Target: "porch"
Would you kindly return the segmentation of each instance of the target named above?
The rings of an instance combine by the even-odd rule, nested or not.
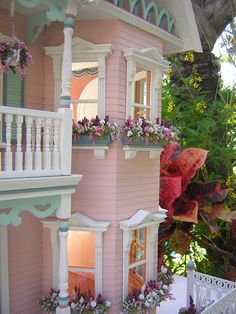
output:
[[[176,300],[169,300],[162,302],[160,308],[156,309],[158,314],[178,314],[181,307],[182,308],[188,308],[190,304],[190,296],[192,296],[193,302],[197,313],[208,314],[236,314],[236,283],[231,281],[226,280],[194,271],[193,264],[189,262],[188,266],[187,277],[174,275],[174,282],[172,286],[172,293],[175,299]]]

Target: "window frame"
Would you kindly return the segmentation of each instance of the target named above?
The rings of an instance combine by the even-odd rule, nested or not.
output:
[[[106,107],[105,109],[106,75],[106,57],[112,53],[112,44],[94,44],[78,37],[72,38],[72,62],[98,62],[98,114],[101,118],[105,117]],[[59,46],[44,47],[46,55],[50,56],[53,60],[54,91],[54,111],[57,111],[58,107],[60,103],[61,89],[61,80],[62,64],[63,48],[64,44]]]
[[[69,230],[78,231],[87,231],[95,233],[95,295],[102,294],[103,271],[102,267],[103,253],[103,234],[108,228],[111,222],[100,221],[96,221],[81,213],[77,212],[71,215],[71,217],[69,220]],[[59,227],[59,221],[50,219],[42,221],[44,228],[49,228],[50,232],[51,239],[52,257],[52,287],[58,291],[59,283],[58,275],[59,271],[59,241],[58,237]]]
[[[152,213],[146,210],[138,210],[133,216],[126,220],[120,221],[120,228],[123,232],[123,299],[124,301],[128,294],[129,274],[129,256],[130,248],[132,241],[132,231],[138,229],[146,227],[146,262],[146,281],[154,279],[157,270],[156,261],[154,261],[158,237],[159,224],[164,221],[166,217],[166,213],[160,210],[156,213]]]
[[[134,100],[135,81],[135,77],[137,68],[142,68],[146,70],[151,72],[150,83],[150,119],[155,119],[160,111],[160,109],[158,113],[158,104],[160,107],[161,101],[161,87],[163,74],[168,70],[169,66],[169,62],[163,60],[161,56],[155,48],[146,48],[142,49],[128,48],[123,51],[123,54],[127,62],[127,76],[126,99],[126,117],[134,118],[133,109]]]

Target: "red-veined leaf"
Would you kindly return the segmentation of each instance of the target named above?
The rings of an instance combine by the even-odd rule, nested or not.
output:
[[[175,200],[175,199],[179,197],[182,191],[181,188],[181,177],[161,177],[160,180],[160,206],[168,210],[171,215],[173,213],[173,209],[172,205]]]

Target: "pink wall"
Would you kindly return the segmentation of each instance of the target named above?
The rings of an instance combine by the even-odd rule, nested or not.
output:
[[[40,296],[41,298],[42,284],[42,227],[39,219],[34,218],[30,213],[23,213],[22,215],[23,221],[21,225],[17,227],[9,226],[8,238],[9,240],[9,279],[10,301],[10,314],[38,314],[42,312],[36,303]]]
[[[112,304],[112,313],[119,313],[122,300],[122,233],[119,227],[119,221],[131,217],[138,209],[145,209],[155,212],[158,206],[159,184],[159,161],[149,160],[147,153],[139,153],[136,159],[132,160],[124,160],[124,155],[121,142],[113,143],[106,153],[106,160],[95,160],[92,151],[73,151],[73,173],[80,173],[84,175],[77,193],[73,195],[73,211],[80,211],[94,219],[101,220],[111,221],[111,225],[108,230],[104,235],[103,281],[103,294],[111,300]],[[127,48],[136,48],[141,49],[147,47],[155,47],[161,54],[162,50],[162,44],[160,40],[123,22],[122,21],[81,21],[78,28],[75,31],[75,35],[94,43],[109,43],[113,45],[113,54],[107,58],[106,101],[106,113],[109,114],[111,120],[123,124],[125,120],[126,76],[126,62],[123,56],[123,50]]]
[[[73,195],[72,210],[81,212],[94,219],[110,221],[112,225],[104,235],[104,246],[103,269],[104,278],[103,285],[103,294],[112,301],[112,313],[119,313],[122,296],[122,233],[119,227],[119,221],[128,218],[140,209],[146,209],[155,212],[158,205],[159,183],[159,161],[149,160],[147,153],[140,153],[135,160],[124,160],[124,153],[122,149],[122,144],[118,142],[113,144],[107,152],[105,160],[95,160],[92,151],[73,151],[73,173],[79,173],[84,175],[77,192]],[[17,228],[11,227],[9,232],[10,246],[10,282],[12,303],[11,314],[18,313],[37,314],[36,301],[41,292],[41,272],[43,268],[43,287],[48,288],[51,279],[50,274],[51,261],[48,231],[44,229],[42,237],[40,220],[32,219],[26,213],[26,218],[21,226]],[[162,53],[162,42],[154,36],[118,20],[109,20],[105,21],[83,21],[77,22],[74,36],[78,36],[94,43],[108,43],[113,45],[113,53],[107,59],[106,113],[110,115],[110,119],[123,125],[125,119],[126,77],[126,62],[123,56],[123,50],[127,48],[138,48],[153,47]],[[44,55],[43,46],[61,45],[63,41],[62,23],[54,23],[43,32],[37,42],[29,46],[33,55],[34,63],[30,65],[25,84],[25,99],[26,107],[48,110],[53,110],[53,101],[54,87],[52,61],[50,57]],[[9,26],[6,30],[5,24],[9,24],[9,17],[0,10],[0,32],[9,32]],[[26,23],[22,16],[17,16],[19,36],[25,37],[22,30]],[[41,240],[44,245],[44,258],[42,261]]]

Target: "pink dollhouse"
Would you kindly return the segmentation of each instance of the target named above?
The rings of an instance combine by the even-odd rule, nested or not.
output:
[[[108,114],[111,120],[121,126],[129,116],[134,118],[142,116],[152,119],[161,116],[161,84],[163,75],[168,69],[168,62],[162,59],[164,55],[189,50],[202,51],[191,1],[187,0],[64,0],[21,0],[13,1],[1,0],[0,5],[0,42],[11,38],[13,22],[16,36],[26,42],[33,59],[24,80],[11,72],[0,72],[0,306],[0,314],[37,314],[42,312],[36,301],[52,288],[61,290],[56,314],[69,314],[68,296],[76,285],[85,291],[89,289],[95,296],[100,293],[112,302],[111,313],[117,314],[122,311],[122,302],[132,288],[142,286],[145,281],[155,278],[157,270],[157,245],[159,224],[164,221],[166,215],[164,210],[159,209],[159,159],[162,148],[123,145],[121,140],[108,145],[72,145],[72,118],[76,121],[84,117],[90,118],[97,115],[101,118]],[[10,15],[10,6],[14,13],[14,19]]]

